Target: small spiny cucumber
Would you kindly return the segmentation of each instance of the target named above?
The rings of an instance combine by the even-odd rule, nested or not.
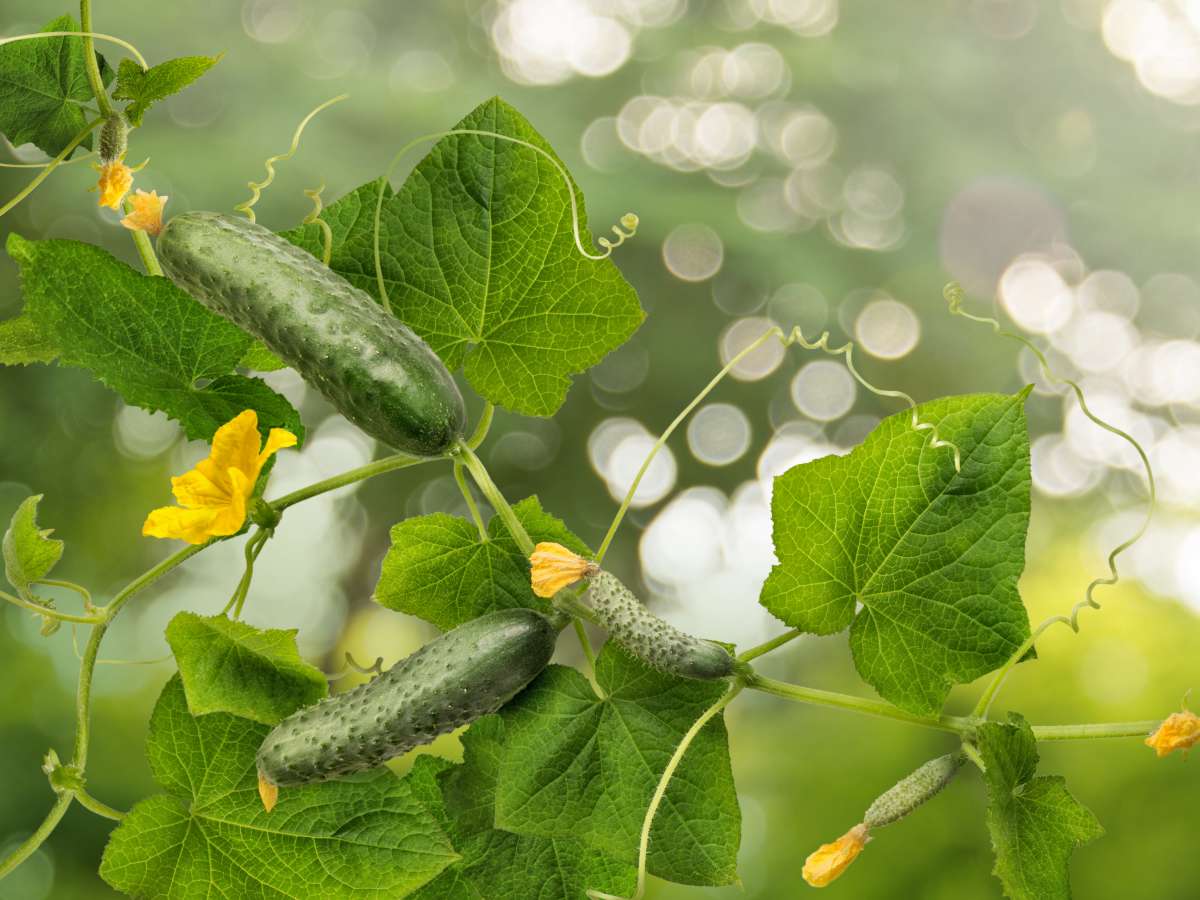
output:
[[[263,227],[244,219],[208,212],[187,212],[170,219],[157,239],[157,249],[164,272],[193,297],[257,338],[323,393],[342,414],[369,434],[401,451],[422,456],[438,456],[449,450],[462,435],[465,425],[464,402],[451,374],[427,344],[368,295],[337,275],[313,256]]]
[[[949,784],[967,758],[960,752],[954,752],[929,761],[904,778],[874,801],[866,812],[863,823],[869,829],[880,828],[900,820],[937,794]]]
[[[491,612],[441,635],[370,682],[297,711],[277,725],[264,740],[256,756],[260,780],[272,786],[288,786],[322,781],[373,768],[419,745],[498,710],[546,667],[553,653],[558,630],[547,617],[531,609],[515,608]]]
[[[651,613],[626,586],[609,572],[597,570],[589,575],[590,583],[588,595],[592,608],[612,639],[619,645],[652,667],[671,674],[694,679],[711,680],[727,677],[734,673],[735,659],[727,650],[719,645],[682,632]]]

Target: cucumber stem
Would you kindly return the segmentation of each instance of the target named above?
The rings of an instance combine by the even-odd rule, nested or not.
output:
[[[494,509],[501,517],[524,556],[528,557],[534,551],[534,544],[528,533],[503,495],[495,484],[483,463],[475,454],[468,443],[460,440],[456,446],[456,451],[482,492]]]
[[[95,97],[101,115],[106,119],[112,115],[114,110],[103,84],[96,56],[92,31],[91,0],[80,0],[80,21],[83,45],[85,69],[90,86]]]

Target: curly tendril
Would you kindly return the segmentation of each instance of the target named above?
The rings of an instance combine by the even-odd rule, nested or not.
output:
[[[263,162],[267,177],[259,182],[248,182],[247,186],[251,192],[250,198],[233,209],[238,212],[243,212],[252,223],[256,220],[253,208],[261,197],[261,193],[274,182],[275,174],[274,163],[289,160],[297,152],[302,134],[311,120],[323,110],[347,98],[349,94],[343,94],[326,101],[311,110],[301,121],[295,131],[289,148],[284,153],[269,157]]]
[[[865,389],[879,397],[901,399],[907,404],[912,414],[912,428],[919,432],[929,432],[931,448],[952,449],[955,472],[961,471],[961,453],[956,445],[940,437],[936,425],[921,420],[917,412],[917,403],[910,395],[902,391],[878,388],[859,374],[853,360],[854,343],[849,341],[838,347],[829,346],[830,333],[826,330],[814,341],[807,340],[798,325],[786,334],[780,326],[773,326],[735,355],[680,413],[663,432],[649,451],[637,472],[595,556],[597,565],[602,561],[629,507],[641,481],[655,457],[672,434],[685,419],[740,361],[772,338],[778,339],[785,348],[796,344],[806,350],[819,350],[831,356],[843,356],[848,371]]]
[[[617,238],[615,242],[606,237],[600,237],[595,242],[605,250],[598,254],[589,252],[582,240],[579,206],[575,186],[563,164],[551,153],[527,141],[488,130],[478,129],[452,129],[417,137],[405,144],[392,159],[383,177],[385,184],[389,184],[396,167],[411,150],[423,143],[457,135],[470,135],[494,138],[521,146],[536,152],[551,164],[566,186],[571,213],[572,233],[576,249],[586,259],[596,261],[607,259],[616,248],[635,235],[639,220],[638,216],[631,212],[621,217],[619,224],[611,227]],[[373,229],[373,248],[376,278],[381,299],[387,307],[391,308],[382,269],[380,243],[381,220],[384,192],[382,187],[377,196]]]
[[[302,224],[318,224],[323,236],[323,245],[322,262],[327,268],[331,261],[333,235],[329,224],[320,217],[323,209],[323,201],[321,196],[326,186],[323,181],[320,186],[314,189],[306,189],[302,192],[315,204],[313,210],[302,220]]]
[[[1059,375],[1052,369],[1046,356],[1036,345],[1023,335],[1005,330],[997,319],[967,313],[964,308],[965,294],[959,283],[951,282],[942,290],[950,313],[991,327],[995,334],[1016,341],[1033,353],[1043,373],[1050,382],[1068,386],[1074,393],[1081,411],[1092,423],[1127,442],[1137,453],[1146,477],[1147,487],[1147,501],[1145,515],[1138,528],[1110,551],[1107,557],[1108,574],[1093,579],[1085,589],[1084,597],[1073,606],[1068,614],[1050,617],[1038,626],[998,672],[976,707],[975,715],[986,714],[1000,686],[1012,667],[1024,657],[1044,632],[1057,624],[1064,624],[1079,633],[1079,615],[1085,609],[1101,609],[1101,604],[1092,596],[1098,587],[1115,585],[1121,580],[1116,559],[1134,545],[1145,535],[1153,519],[1157,498],[1156,482],[1152,465],[1144,448],[1131,434],[1100,418],[1089,407],[1082,389],[1077,382]]]

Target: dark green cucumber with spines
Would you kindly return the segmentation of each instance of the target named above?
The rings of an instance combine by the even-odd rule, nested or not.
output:
[[[516,608],[492,612],[443,634],[368,683],[302,709],[282,721],[265,738],[257,754],[258,771],[269,783],[285,786],[317,782],[377,767],[388,760],[501,708],[546,667],[553,653],[558,629],[550,619],[531,609]]]
[[[598,570],[590,578],[588,597],[592,608],[601,624],[617,644],[652,667],[664,672],[694,679],[711,680],[729,677],[735,670],[735,659],[726,649],[715,643],[695,637],[678,630],[649,611],[633,593],[617,578],[604,570]]]
[[[405,453],[433,457],[448,451],[462,435],[466,419],[462,397],[450,373],[429,346],[409,328],[387,312],[370,295],[350,284],[308,253],[261,226],[241,218],[210,212],[187,212],[170,219],[157,240],[157,250],[164,272],[190,295],[257,338],[325,395],[342,414],[369,434]]]

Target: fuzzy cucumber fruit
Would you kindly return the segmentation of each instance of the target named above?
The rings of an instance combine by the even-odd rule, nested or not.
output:
[[[323,781],[371,768],[497,710],[520,691],[547,666],[554,650],[558,630],[548,618],[531,609],[515,608],[492,612],[443,634],[368,683],[302,709],[282,721],[266,737],[257,754],[259,777],[278,787]]]
[[[727,650],[719,645],[684,633],[652,614],[620,580],[604,570],[598,570],[590,579],[588,597],[592,608],[612,639],[619,645],[652,667],[665,672],[692,679],[711,680],[727,677],[734,673],[735,659]]]
[[[419,456],[438,456],[453,446],[466,427],[463,399],[450,373],[427,344],[368,295],[322,265],[319,260],[260,225],[241,218],[210,212],[187,212],[170,219],[157,239],[157,252],[165,273],[194,298],[256,337],[321,391],[342,414],[370,435],[399,450]]]

